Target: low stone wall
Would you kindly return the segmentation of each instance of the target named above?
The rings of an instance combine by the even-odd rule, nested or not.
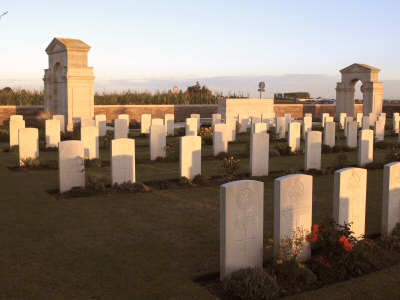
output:
[[[118,114],[129,114],[132,121],[136,122],[140,122],[140,118],[141,114],[151,114],[153,118],[164,118],[164,114],[174,114],[176,122],[184,122],[186,118],[190,118],[190,114],[200,114],[202,118],[211,118],[213,114],[218,112],[218,105],[120,105],[95,105],[94,110],[95,114],[105,114],[107,117],[107,122],[110,123],[117,118]],[[314,121],[320,120],[323,113],[328,113],[332,116],[335,116],[337,106],[333,105],[292,104],[274,104],[274,111],[276,116],[284,116],[285,113],[291,113],[293,118],[298,119],[303,117],[305,113],[311,113],[314,117]],[[10,115],[23,115],[27,125],[36,124],[36,117],[44,110],[44,106],[0,106],[0,124],[8,125]],[[392,118],[394,112],[400,112],[400,103],[393,103],[389,104],[384,104],[383,109],[388,118]],[[355,104],[355,113],[363,112],[363,104]]]

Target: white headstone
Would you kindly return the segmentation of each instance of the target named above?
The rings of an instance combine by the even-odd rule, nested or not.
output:
[[[220,187],[220,279],[222,281],[233,272],[239,269],[249,267],[263,267],[263,229],[264,207],[264,182],[248,180],[241,181],[236,181],[225,184]]]
[[[198,119],[196,118],[187,118],[186,120],[185,135],[188,136],[197,136],[197,127]]]
[[[284,117],[277,117],[275,120],[276,125],[275,132],[277,136],[276,138],[279,139],[285,138],[286,126],[286,118]]]
[[[191,181],[196,175],[201,174],[201,136],[185,136],[180,138],[180,177],[186,176]]]
[[[359,167],[363,167],[368,163],[372,162],[373,160],[373,141],[374,137],[373,130],[367,129],[363,130],[359,130],[359,139],[358,160],[358,165]]]
[[[213,127],[213,155],[215,156],[217,155],[221,152],[228,152],[228,144],[227,129],[227,125],[225,124],[215,124]]]
[[[326,117],[329,117],[329,113],[322,113],[322,121],[321,119],[322,123],[322,127],[324,127],[326,122]]]
[[[290,123],[291,123],[292,119],[292,117],[290,113],[285,113],[284,115],[285,121],[286,119],[285,126],[285,132],[288,132],[288,128]]]
[[[345,123],[345,119],[347,115],[346,113],[340,113],[339,118],[340,128],[343,129],[344,129]]]
[[[153,118],[151,121],[151,125],[164,125],[164,119],[160,118]]]
[[[247,128],[248,128],[250,123],[250,119],[246,118],[242,118],[244,119],[241,119],[240,127],[239,131],[240,129],[240,133],[247,132]]]
[[[10,121],[17,120],[23,120],[23,115],[10,115]]]
[[[375,121],[374,128],[374,133],[376,142],[377,141],[383,141],[384,139],[384,129],[385,131],[384,125],[384,121]]]
[[[362,123],[363,113],[357,113],[356,116],[356,120],[358,124],[359,129],[362,125]]]
[[[81,187],[85,187],[84,157],[84,149],[82,141],[70,140],[68,141],[63,141],[59,143],[59,192],[62,193],[69,191],[73,187],[79,186]]]
[[[274,239],[275,243],[274,252],[276,258],[279,248],[279,241],[282,239],[293,238],[293,231],[297,231],[297,229],[309,231],[312,225],[312,203],[313,177],[309,175],[297,174],[276,178],[274,182]],[[307,243],[302,249],[298,258],[300,262],[308,260],[311,258],[311,251],[309,246]]]
[[[362,168],[346,168],[336,171],[334,174],[334,193],[333,212],[333,216],[337,224],[344,225],[344,223],[351,223],[351,229],[357,238],[365,234],[366,197],[367,170]]]
[[[254,128],[254,125],[262,122],[261,119],[261,117],[257,117],[253,116],[251,118],[251,128]]]
[[[18,130],[22,128],[25,128],[25,121],[20,119],[15,119],[17,120],[10,120],[9,125],[9,130],[10,130],[9,134],[10,134],[9,138],[10,144],[10,148],[18,145]]]
[[[346,144],[348,147],[355,148],[357,147],[358,137],[357,139],[358,131],[358,125],[357,121],[352,121],[347,123],[347,130],[348,132],[346,138]]]
[[[99,136],[105,136],[106,134],[106,115],[102,114],[98,114],[100,115],[95,115],[95,126],[97,126],[99,131]]]
[[[81,119],[81,127],[90,127],[95,126],[95,121],[91,119]]]
[[[166,127],[167,135],[170,136],[174,136],[174,114],[165,114],[164,119],[164,124]]]
[[[190,118],[196,118],[197,120],[197,130],[196,132],[200,130],[200,114],[190,114]]]
[[[255,125],[254,123],[253,129],[253,133],[263,133],[261,132],[267,133],[268,129],[268,124],[266,123],[256,123]]]
[[[325,119],[325,123],[330,122],[334,122],[334,117],[326,117]]]
[[[150,160],[154,160],[158,157],[160,157],[165,158],[166,154],[166,129],[164,125],[154,125],[150,126]]]
[[[119,114],[118,117],[118,119],[123,119],[127,120],[128,127],[129,127],[130,119],[130,118],[129,114]]]
[[[351,116],[346,116],[345,121],[344,134],[347,138],[348,130],[348,124],[349,122],[353,122],[353,117]]]
[[[306,131],[307,132],[308,132],[312,130],[312,117],[305,117],[303,118],[302,129],[302,135],[305,140]]]
[[[212,114],[212,125],[218,124],[222,123],[222,118],[221,114]]]
[[[39,156],[39,144],[38,129],[36,128],[22,128],[18,130],[19,150],[19,162],[20,166],[25,165],[22,161],[22,159],[31,158],[38,158]]]
[[[312,116],[313,118],[312,113],[306,113],[305,112],[304,117],[311,117],[312,119]]]
[[[265,132],[261,132],[259,133],[255,133],[250,136],[250,176],[268,176],[269,160],[269,135]]]
[[[378,115],[374,113],[369,113],[370,123],[370,124],[374,124],[377,119]]]
[[[362,121],[362,130],[366,129],[370,129],[370,117],[368,116],[363,116]]]
[[[226,117],[227,133],[228,142],[231,141],[235,141],[236,139],[236,118],[230,117],[228,117],[227,119]]]
[[[301,131],[300,133],[301,128],[301,124],[297,122],[291,122],[293,123],[289,123],[288,138],[288,144],[291,148],[292,153],[293,152],[297,152],[300,151],[300,137]]]
[[[124,118],[120,118],[122,119],[115,119],[114,122],[114,139],[124,138],[128,138],[128,136],[129,130],[127,120]]]
[[[324,144],[329,146],[334,148],[335,144],[336,126],[335,122],[325,122],[324,133]]]
[[[81,127],[81,141],[83,142],[84,150],[84,156],[88,158],[89,159],[98,158],[99,156],[99,141],[98,128],[95,126],[89,126],[87,127]]]
[[[309,169],[314,169],[321,170],[321,159],[322,137],[322,132],[318,131],[310,131],[306,134],[305,157],[305,165],[304,170],[306,171]]]
[[[391,236],[396,225],[396,224],[400,222],[400,162],[395,162],[384,165],[383,186],[382,209],[382,227],[381,232],[382,236]]]
[[[142,114],[141,117],[141,134],[148,134],[150,133],[151,119],[151,114]]]
[[[132,182],[136,182],[135,173],[135,140],[127,138],[119,138],[111,141],[111,182],[113,185],[115,183],[119,184],[130,181]],[[121,120],[126,121],[127,120]]]
[[[393,130],[395,133],[399,133],[400,132],[399,127],[400,129],[400,118],[399,116],[394,114],[393,121]]]
[[[65,116],[63,115],[53,115],[52,119],[53,118],[55,120],[59,120],[60,122],[60,132],[64,132],[66,131],[65,120]]]
[[[60,121],[55,119],[50,119],[52,120],[46,120],[45,123],[46,146],[46,148],[51,147],[58,147],[58,143],[60,142]]]

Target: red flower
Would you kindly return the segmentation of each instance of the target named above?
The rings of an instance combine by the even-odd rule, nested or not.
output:
[[[318,238],[318,234],[317,233],[313,233],[310,237],[310,242],[314,243],[317,242]]]
[[[319,224],[315,224],[313,227],[313,233],[317,233],[319,230]]]
[[[349,242],[347,238],[343,236],[340,238],[339,239],[339,244],[342,245],[345,250],[349,252],[352,251],[353,247],[353,244]]]

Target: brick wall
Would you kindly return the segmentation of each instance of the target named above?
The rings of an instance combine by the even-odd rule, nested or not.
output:
[[[182,122],[192,114],[196,113],[200,114],[202,118],[211,118],[212,114],[218,112],[218,105],[125,105],[121,106],[111,105],[95,105],[94,110],[95,114],[105,114],[107,117],[107,122],[110,123],[117,118],[118,114],[129,114],[132,121],[140,122],[140,118],[141,114],[151,114],[153,118],[164,118],[164,114],[174,114],[176,122]],[[305,113],[312,113],[316,121],[321,119],[322,113],[328,113],[332,116],[335,116],[336,108],[334,105],[320,105],[298,104],[274,104],[275,116],[282,116],[286,113],[291,113],[293,118],[297,119],[303,117]],[[44,106],[0,106],[0,124],[8,125],[10,115],[18,114],[23,115],[27,125],[36,123],[36,117],[40,112],[44,110]],[[383,105],[383,110],[387,115],[388,119],[392,117],[394,112],[400,112],[400,103],[392,104]],[[363,104],[355,104],[355,113],[362,112],[363,108]]]

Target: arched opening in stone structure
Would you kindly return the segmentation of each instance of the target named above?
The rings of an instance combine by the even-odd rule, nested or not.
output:
[[[355,95],[354,97],[355,103],[362,103],[363,101],[363,92],[361,90],[363,86],[363,82],[360,80],[355,80]]]
[[[61,93],[61,78],[62,68],[60,64],[61,63],[56,63],[54,66],[52,74],[52,96],[51,100],[52,114],[56,114],[60,113],[58,107],[59,107],[59,103],[58,103],[61,98],[60,91]]]

